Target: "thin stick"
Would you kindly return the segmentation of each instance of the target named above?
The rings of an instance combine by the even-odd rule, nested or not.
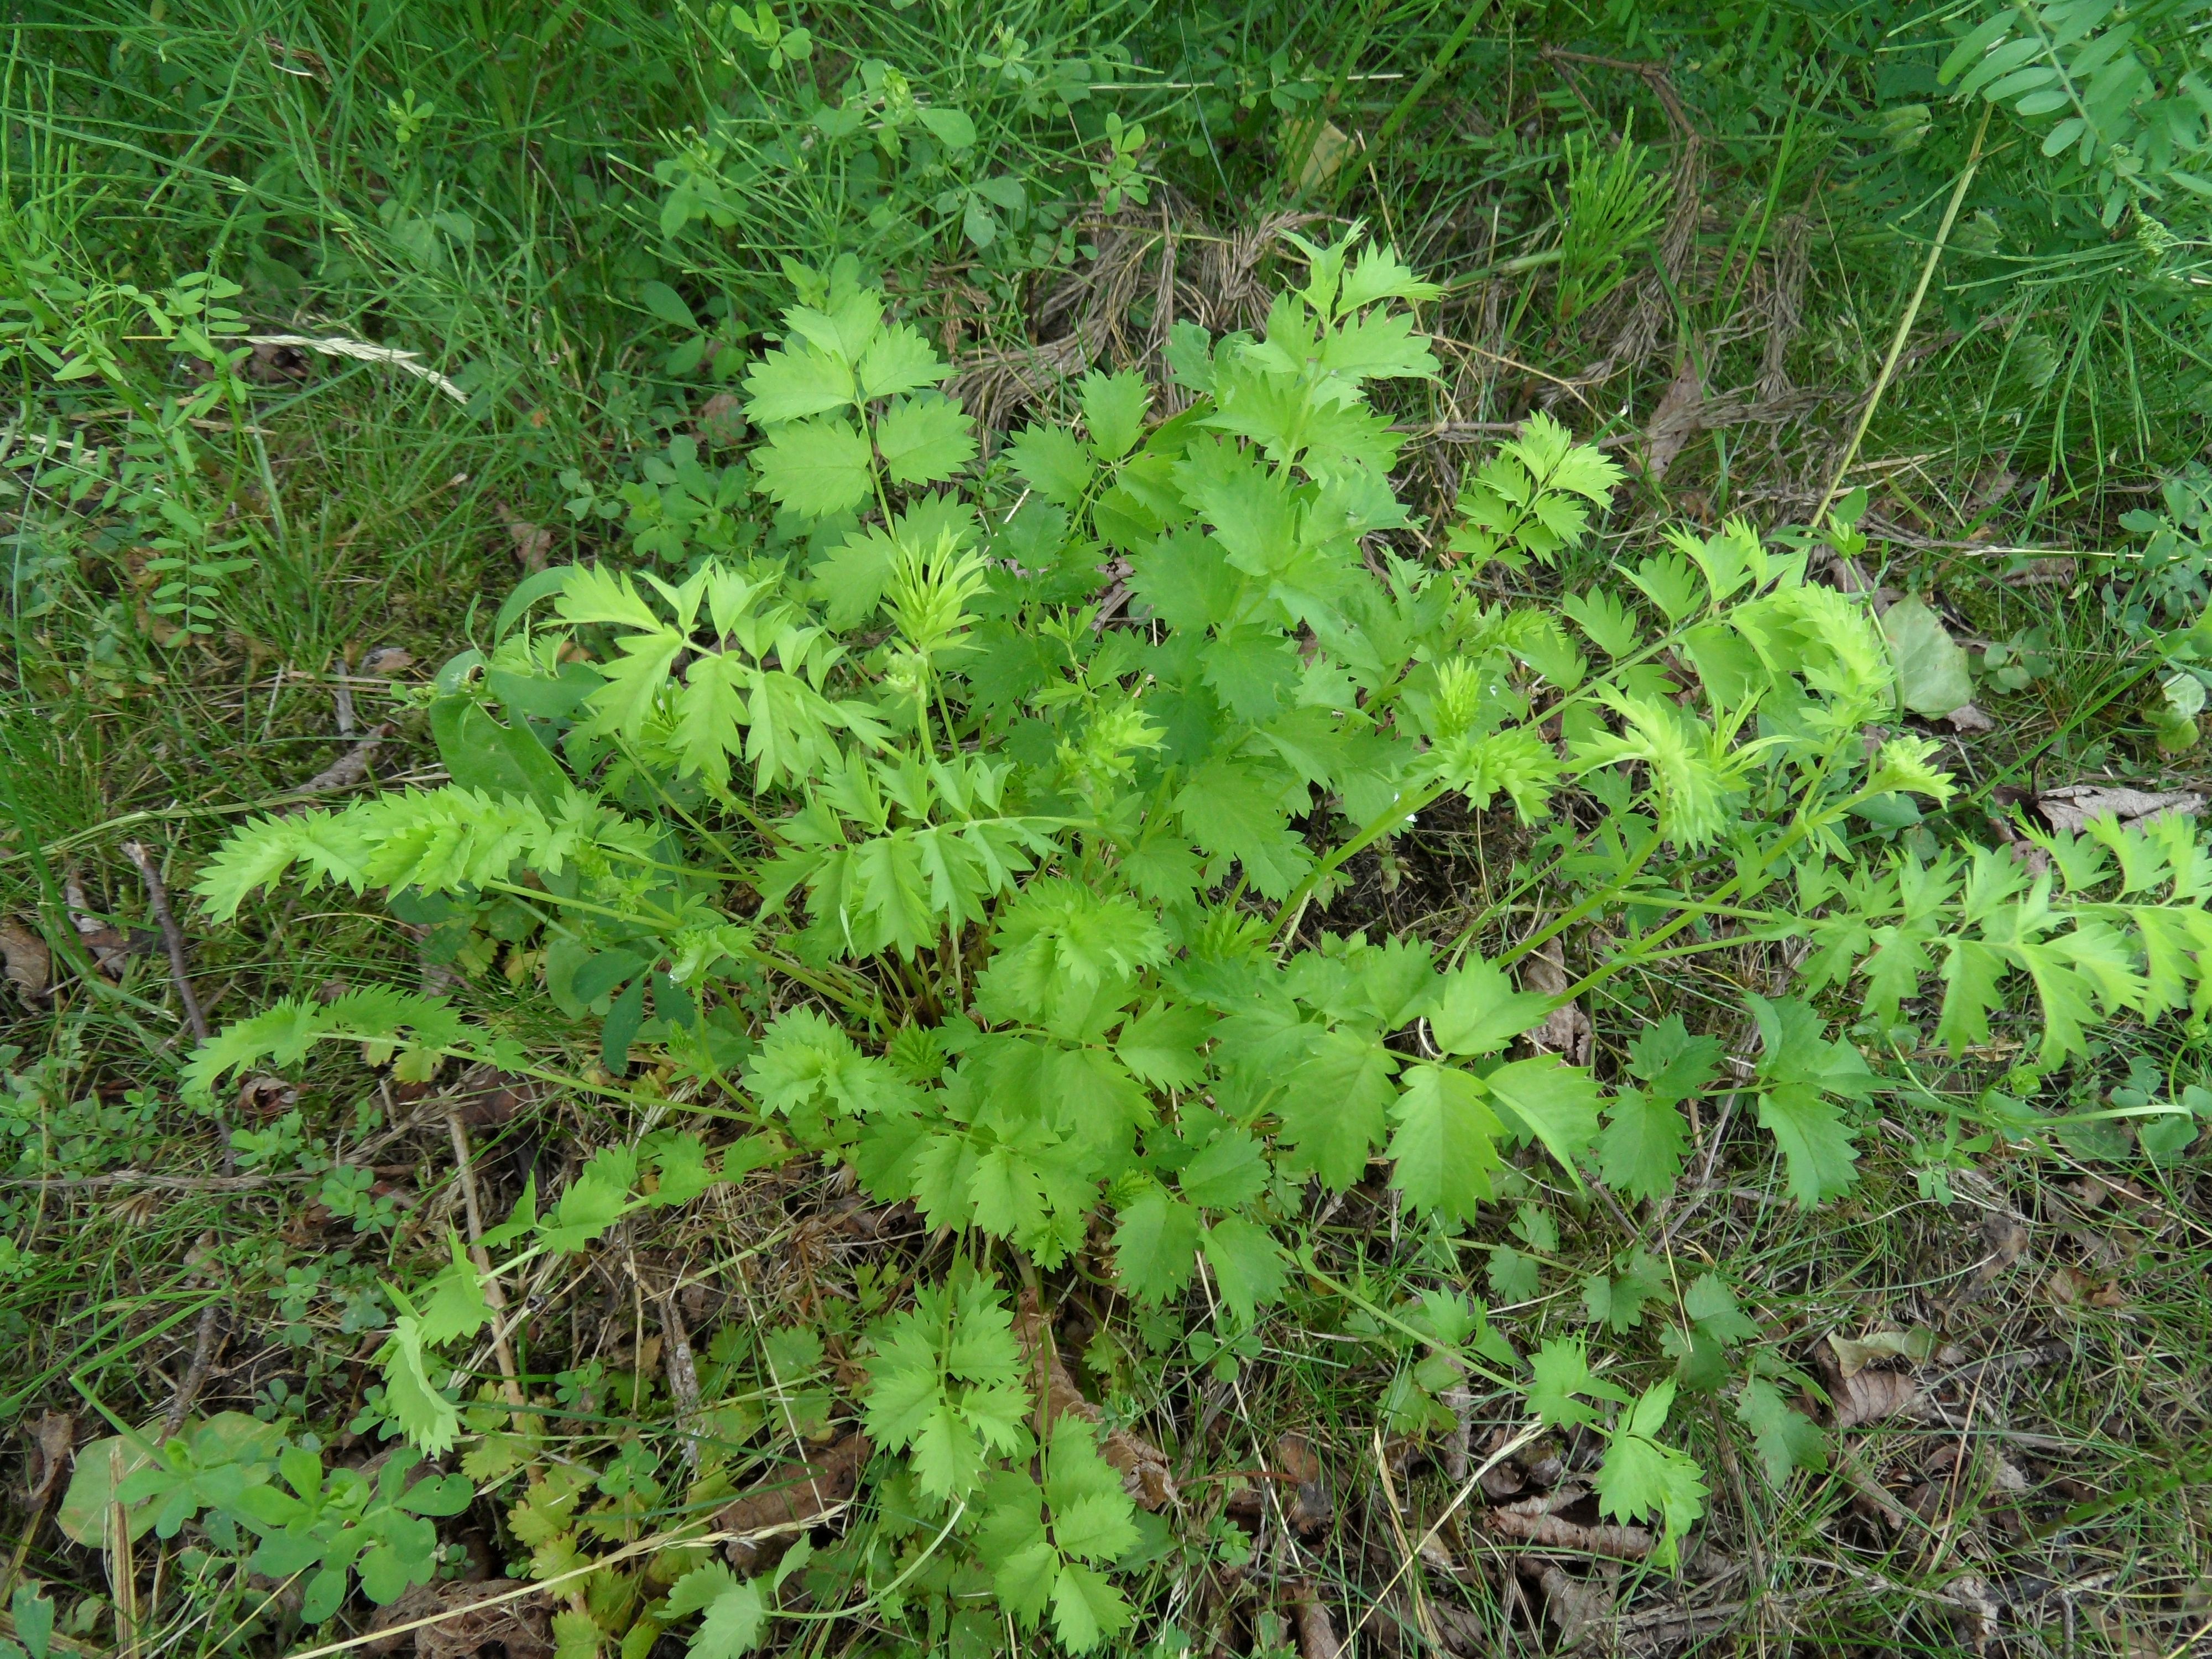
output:
[[[1853,461],[1899,359],[1978,166],[1994,105],[1986,103],[1966,164],[1958,179],[1913,294],[1897,329],[1882,366],[1843,457],[1811,519],[1815,527],[1821,523]]]
[[[516,1433],[527,1436],[530,1428],[519,1382],[519,1371],[507,1332],[495,1317],[507,1307],[503,1289],[491,1268],[489,1255],[482,1242],[483,1229],[469,1142],[457,1105],[447,1109],[447,1123],[461,1187],[472,1261],[477,1270],[486,1304],[495,1316],[493,1345],[502,1377],[504,1393],[512,1410],[512,1419]]]
[[[205,1382],[211,1366],[218,1327],[217,1303],[210,1303],[198,1322],[191,1354],[186,1369],[163,1420],[161,1439],[165,1443],[179,1433],[191,1407]]]
[[[210,1031],[192,987],[188,969],[184,936],[173,915],[159,870],[146,845],[135,840],[122,842],[122,849],[137,869],[147,889],[149,899],[165,944],[173,985],[178,993],[189,1025],[197,1041],[206,1042]]]

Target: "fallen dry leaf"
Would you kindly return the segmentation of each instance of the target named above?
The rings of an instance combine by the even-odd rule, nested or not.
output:
[[[1310,1536],[1329,1522],[1334,1512],[1333,1498],[1321,1461],[1304,1436],[1294,1431],[1280,1436],[1274,1449],[1275,1471],[1295,1484],[1295,1493],[1285,1516],[1292,1529],[1303,1537]]]
[[[1662,396],[1645,430],[1646,474],[1655,483],[1660,481],[1691,438],[1704,428],[1705,388],[1693,363],[1687,359]]]
[[[1310,1583],[1300,1585],[1292,1595],[1300,1659],[1338,1659],[1342,1650],[1329,1609]]]
[[[740,398],[735,394],[725,392],[714,394],[700,407],[694,426],[694,436],[704,448],[732,448],[743,441],[748,431]]]
[[[866,1437],[855,1430],[819,1452],[794,1474],[775,1480],[739,1496],[715,1514],[715,1529],[762,1536],[732,1540],[725,1548],[730,1564],[742,1572],[753,1571],[767,1556],[779,1553],[801,1528],[841,1506],[853,1497],[871,1450]]]
[[[35,1515],[42,1510],[69,1467],[74,1443],[76,1419],[70,1414],[47,1410],[30,1430],[31,1449],[27,1460],[27,1508]]]
[[[2076,574],[2076,561],[2071,557],[2054,556],[2027,560],[2016,568],[2006,572],[2002,579],[2006,584],[2016,586],[2069,584]]]
[[[1102,1420],[1099,1408],[1085,1397],[1059,1356],[1032,1291],[1024,1290],[1012,1324],[1013,1332],[1035,1370],[1035,1379],[1048,1394],[1047,1417],[1050,1422],[1071,1413],[1094,1425]],[[1121,1474],[1126,1492],[1146,1509],[1157,1510],[1176,1502],[1176,1486],[1164,1455],[1156,1446],[1121,1428],[1109,1431],[1101,1449],[1106,1461]]]
[[[1573,1550],[1619,1559],[1640,1559],[1650,1554],[1655,1541],[1650,1530],[1634,1526],[1580,1523],[1565,1518],[1558,1512],[1581,1502],[1589,1495],[1585,1489],[1570,1484],[1547,1494],[1492,1508],[1482,1516],[1482,1526],[1494,1534],[1548,1548]]]
[[[514,555],[526,574],[534,574],[546,569],[553,538],[552,531],[522,518],[503,502],[495,502],[513,546]]]
[[[374,1614],[362,1652],[374,1656],[394,1655],[410,1647],[418,1659],[553,1659],[556,1650],[542,1594],[485,1606],[477,1605],[522,1587],[509,1579],[490,1580],[435,1583],[416,1587]],[[394,1629],[426,1618],[438,1621],[411,1630]]]
[[[4,975],[28,1003],[43,1006],[51,974],[51,954],[47,945],[35,930],[11,921],[0,924],[0,964],[3,964]]]
[[[1935,1351],[1935,1333],[1923,1327],[1909,1331],[1880,1330],[1858,1340],[1832,1334],[1827,1339],[1839,1376],[1847,1381],[1879,1360],[1903,1358],[1915,1364],[1924,1363]]]
[[[1578,1004],[1571,1003],[1553,1011],[1528,1039],[1537,1052],[1558,1054],[1567,1064],[1580,1066],[1589,1062],[1594,1030],[1589,1015]],[[1571,982],[1565,968],[1563,941],[1556,936],[1533,952],[1522,962],[1522,978],[1527,991],[1553,997],[1565,991]]]
[[[1939,1304],[1948,1321],[1983,1293],[1994,1281],[2019,1260],[2029,1243],[2029,1230],[2019,1218],[2007,1214],[1992,1214],[1984,1218],[1979,1232],[1985,1254],[1966,1282],[1948,1301]]]
[[[1952,711],[1946,717],[1956,731],[1961,732],[1984,732],[1995,729],[1995,721],[1975,704],[1969,702]]]
[[[1604,1637],[1612,1628],[1614,1605],[1611,1588],[1601,1580],[1578,1580],[1570,1576],[1557,1562],[1545,1562],[1533,1572],[1528,1565],[1522,1567],[1523,1577],[1534,1577],[1545,1595],[1545,1616],[1556,1626],[1561,1651],[1573,1651]]]
[[[2035,808],[2055,831],[2080,835],[2093,818],[2116,817],[2123,826],[2138,826],[2171,814],[2193,817],[2205,805],[2204,796],[2188,791],[2148,792],[2118,786],[2081,784],[2059,787],[2040,792]]]
[[[412,665],[414,659],[410,653],[400,647],[380,647],[368,653],[361,664],[362,673],[373,676],[396,676]]]

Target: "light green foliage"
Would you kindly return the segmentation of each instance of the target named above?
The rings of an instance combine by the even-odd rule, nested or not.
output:
[[[1533,416],[1520,436],[1506,443],[1474,474],[1462,490],[1458,506],[1459,525],[1452,532],[1449,549],[1477,568],[1493,560],[1520,569],[1529,561],[1553,563],[1562,551],[1579,545],[1587,530],[1591,504],[1601,504],[1624,475],[1619,466],[1597,450],[1575,444],[1569,431],[1547,415]]]
[[[1071,1652],[1085,1653],[1128,1626],[1131,1610],[1103,1571],[1138,1542],[1133,1506],[1115,1471],[1100,1456],[1091,1425],[1072,1414],[1058,1420],[1045,1453],[1042,1489],[1024,1470],[1010,1469],[994,1476],[984,1495],[985,1514],[977,1538],[983,1559],[991,1564],[999,1601],[1026,1628],[1033,1628],[1048,1613],[1056,1637]]]
[[[1661,1565],[1672,1565],[1681,1534],[1704,1513],[1706,1492],[1695,1462],[1681,1451],[1658,1441],[1675,1398],[1676,1385],[1669,1379],[1650,1388],[1622,1413],[1608,1437],[1604,1460],[1594,1483],[1601,1513],[1617,1519],[1636,1521],[1656,1514],[1665,1530],[1653,1559]]]
[[[1342,1194],[1387,1164],[1395,1224],[1437,1260],[1536,1177],[1613,1206],[1664,1200],[1683,1171],[1689,1103],[1729,1090],[1779,1156],[1779,1184],[1806,1206],[1847,1191],[1876,1097],[1922,1098],[1879,1044],[1835,1035],[1834,1005],[1858,1001],[1883,1030],[1940,987],[1939,1042],[1985,1044],[2013,990],[2033,993],[2045,1066],[2081,1054],[2101,1023],[2203,1009],[2212,864],[2185,820],[2038,837],[2051,868],[2033,874],[2006,848],[1929,850],[1872,830],[1950,799],[1931,741],[1897,732],[1898,659],[1866,601],[1807,579],[1807,558],[1732,520],[1603,569],[1556,609],[1499,600],[1491,563],[1556,562],[1583,544],[1620,471],[1543,416],[1468,475],[1443,568],[1405,556],[1395,437],[1373,389],[1437,372],[1410,307],[1435,295],[1390,252],[1351,237],[1318,247],[1256,337],[1176,328],[1167,356],[1188,406],[1162,421],[1139,377],[1094,374],[1073,389],[1079,422],[1031,425],[986,470],[933,349],[848,268],[805,279],[782,341],[746,377],[753,475],[781,514],[775,554],[700,556],[679,580],[583,564],[533,575],[500,612],[489,649],[447,665],[430,710],[454,783],[246,824],[204,870],[199,891],[222,917],[290,872],[540,940],[547,1002],[598,1048],[605,1095],[644,1053],[655,1103],[699,1103],[748,1121],[722,1173],[803,1151],[957,1240],[956,1267],[849,1321],[867,1431],[915,1527],[981,1556],[1001,1613],[1087,1650],[1133,1617],[1109,1573],[1133,1544],[1129,1504],[1079,1419],[1061,1415],[1032,1477],[1039,1414],[1008,1289],[1075,1262],[1103,1273],[1218,1377],[1234,1378],[1288,1297],[1312,1186]],[[1678,1388],[1729,1399],[1774,1479],[1820,1456],[1729,1282],[1615,1242],[1579,1288],[1587,1338],[1545,1340],[1522,1381],[1539,1418],[1606,1434],[1605,1512],[1663,1526],[1668,1551],[1704,1506],[1696,1466],[1662,1438]],[[1453,944],[1333,933],[1313,924],[1358,858],[1449,797],[1516,824],[1516,896],[1471,910]],[[425,1081],[449,1059],[530,1064],[522,1046],[414,992],[360,990],[252,1015],[194,1055],[195,1098],[231,1074],[344,1039]],[[702,1140],[671,1127],[599,1151],[541,1215],[534,1194],[485,1241],[505,1273],[541,1254],[583,1250],[647,1206],[688,1202],[719,1177]],[[426,1282],[393,1289],[380,1411],[422,1450],[450,1449],[465,1427],[454,1359],[489,1322],[481,1276],[450,1237]],[[1788,939],[1814,946],[1791,994],[1602,1031],[1594,1065],[1519,1048],[1562,1005],[1624,1009],[1700,956]],[[1367,1317],[1400,1364],[1384,1413],[1404,1432],[1437,1426],[1472,1368],[1518,1372],[1512,1347],[1455,1293],[1392,1293]],[[701,1618],[694,1652],[737,1652],[762,1637],[769,1592],[700,1568],[654,1618]],[[1560,1235],[1534,1205],[1486,1255],[1500,1297],[1534,1299]],[[546,1480],[515,1528],[548,1567],[575,1553],[578,1506]],[[809,1378],[811,1426],[832,1410],[824,1350],[781,1328],[769,1346]],[[1577,980],[1563,996],[1528,989],[1527,956],[1569,928]],[[1676,1373],[1638,1396],[1611,1379],[1623,1340],[1656,1345]],[[1532,937],[1527,908],[1537,889],[1559,922]]]
[[[982,1481],[991,1456],[1013,1454],[1030,1443],[1021,1352],[1011,1333],[1011,1318],[989,1280],[965,1276],[918,1292],[915,1309],[893,1316],[878,1339],[878,1353],[869,1364],[868,1431],[880,1444],[912,1450],[914,1468],[922,1492],[939,1497],[966,1497]]]

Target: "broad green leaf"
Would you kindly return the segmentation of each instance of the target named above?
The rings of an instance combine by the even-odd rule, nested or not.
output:
[[[1116,1277],[1126,1290],[1140,1302],[1156,1305],[1183,1292],[1193,1277],[1200,1230],[1198,1212],[1158,1185],[1148,1185],[1134,1198],[1121,1206],[1115,1237]]]
[[[848,365],[813,345],[802,344],[766,353],[745,379],[747,418],[758,427],[775,428],[786,422],[843,410],[854,401],[854,374]]]
[[[906,323],[883,328],[862,356],[856,369],[860,397],[871,399],[914,392],[934,386],[951,374],[951,366],[941,361],[920,331]]]
[[[1600,1175],[1607,1185],[1638,1200],[1652,1200],[1671,1193],[1680,1171],[1687,1143],[1687,1125],[1679,1109],[1638,1089],[1624,1089],[1607,1103],[1606,1126],[1597,1139]]]
[[[1024,428],[1007,445],[1007,453],[1014,470],[1046,501],[1072,510],[1079,503],[1094,475],[1094,464],[1086,450],[1064,427],[1037,423]]]
[[[872,490],[871,455],[868,441],[847,421],[810,420],[776,428],[752,455],[761,489],[777,503],[806,519],[824,519],[852,511],[869,499]]]
[[[1738,1420],[1752,1431],[1761,1462],[1769,1481],[1778,1488],[1796,1468],[1825,1470],[1828,1463],[1825,1435],[1809,1418],[1792,1407],[1777,1384],[1764,1376],[1747,1377],[1735,1408]]]
[[[1495,1146],[1501,1127],[1483,1098],[1481,1085],[1466,1072],[1423,1062],[1406,1071],[1406,1088],[1392,1112],[1396,1126],[1388,1152],[1396,1164],[1392,1180],[1415,1212],[1452,1224],[1472,1220],[1478,1201],[1492,1196],[1491,1172],[1501,1166]]]
[[[433,738],[454,785],[497,796],[526,797],[549,811],[556,807],[571,787],[563,769],[536,736],[519,722],[509,726],[495,720],[471,696],[454,694],[434,699],[429,712]]]
[[[976,447],[972,422],[957,403],[933,394],[896,400],[875,423],[875,443],[891,482],[911,486],[952,478],[975,457]]]
[[[1598,1421],[1598,1413],[1583,1401],[1602,1401],[1625,1404],[1630,1396],[1616,1386],[1603,1380],[1589,1369],[1585,1344],[1579,1339],[1548,1339],[1531,1358],[1532,1377],[1527,1395],[1529,1407],[1550,1426],[1561,1427]]]
[[[1178,1183],[1184,1197],[1194,1204],[1211,1208],[1238,1209],[1266,1188],[1270,1169],[1259,1142],[1249,1133],[1233,1126],[1224,1130],[1178,1173]]]
[[[1909,594],[1893,603],[1881,617],[1881,626],[1894,657],[1899,699],[1907,710],[1939,719],[1972,702],[1972,691],[1966,652],[1953,640],[1939,617],[1917,596]]]
[[[1080,385],[1080,401],[1093,448],[1102,461],[1112,463],[1128,453],[1140,434],[1152,394],[1143,377],[1131,370],[1109,375],[1094,373],[1086,375]]]
[[[409,1443],[432,1456],[441,1456],[451,1449],[458,1437],[459,1425],[457,1409],[433,1384],[428,1374],[421,1323],[416,1316],[402,1315],[379,1356],[383,1364],[386,1406]]]
[[[1541,1056],[1503,1065],[1483,1079],[1502,1125],[1514,1134],[1532,1136],[1543,1144],[1569,1177],[1580,1187],[1579,1162],[1596,1135],[1599,1088],[1587,1071],[1565,1065],[1552,1056]]]
[[[1060,1569],[1052,1590],[1053,1627],[1060,1642],[1073,1653],[1086,1653],[1127,1627],[1132,1619],[1130,1609],[1117,1589],[1103,1573],[1080,1565],[1065,1564]]]
[[[1470,1055],[1493,1053],[1542,1021],[1551,1008],[1551,999],[1541,994],[1516,991],[1498,965],[1471,955],[1459,969],[1443,977],[1428,1016],[1436,1043],[1449,1053]]]
[[[1249,1326],[1258,1306],[1276,1299],[1287,1277],[1280,1249],[1267,1230],[1232,1215],[1215,1221],[1204,1231],[1200,1242],[1221,1301],[1242,1325]]]
[[[1594,1485],[1602,1514],[1619,1520],[1638,1521],[1656,1512],[1662,1519],[1668,1550],[1704,1511],[1706,1492],[1697,1464],[1686,1454],[1656,1441],[1674,1396],[1675,1384],[1668,1379],[1640,1396],[1611,1438]]]
[[[1206,1069],[1198,1051],[1217,1021],[1202,1009],[1182,1004],[1155,1003],[1124,1026],[1115,1042],[1115,1053],[1134,1074],[1146,1081],[1164,1088],[1188,1088],[1202,1079]]]
[[[767,1621],[767,1607],[757,1583],[746,1582],[723,1589],[708,1606],[687,1651],[687,1659],[735,1659],[757,1646]]]
[[[1342,1027],[1316,1036],[1309,1055],[1291,1071],[1274,1104],[1283,1138],[1295,1152],[1289,1168],[1314,1172],[1333,1190],[1344,1192],[1364,1177],[1370,1154],[1388,1133],[1389,1110],[1398,1096],[1392,1079],[1400,1060],[1376,1038]]]

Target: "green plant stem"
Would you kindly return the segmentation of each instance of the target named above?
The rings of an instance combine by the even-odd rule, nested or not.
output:
[[[1980,160],[1984,141],[1995,105],[1985,104],[1966,165],[1959,177],[1909,302],[1900,319],[1883,363],[1841,459],[1810,520],[1815,528],[1820,526],[1853,462],[1899,359]]]

